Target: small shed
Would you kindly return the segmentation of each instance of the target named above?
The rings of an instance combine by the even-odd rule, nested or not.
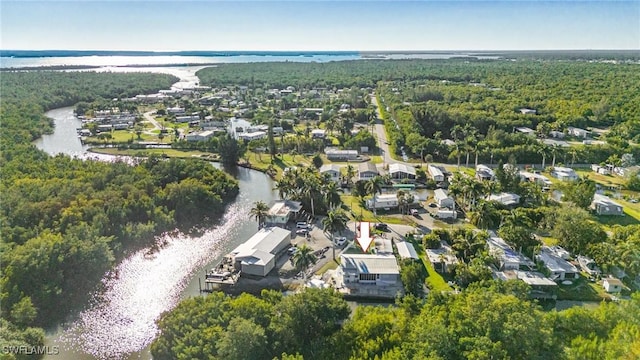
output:
[[[619,279],[611,277],[603,279],[603,287],[607,293],[618,293],[622,291],[623,284]]]

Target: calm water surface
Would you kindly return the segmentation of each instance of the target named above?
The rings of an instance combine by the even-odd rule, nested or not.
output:
[[[172,309],[182,299],[199,294],[198,277],[204,277],[204,271],[212,267],[229,251],[250,237],[258,229],[255,221],[249,219],[247,214],[255,201],[260,200],[268,203],[276,198],[272,181],[262,173],[241,168],[236,175],[240,186],[240,195],[229,207],[224,217],[199,236],[165,235],[158,238],[158,242],[166,242],[165,246],[152,256],[146,255],[147,248],[134,253],[116,266],[117,277],[106,275],[103,280],[106,290],[100,294],[95,294],[89,304],[73,319],[48,333],[47,345],[60,347],[61,354],[49,358],[54,359],[118,359],[151,358],[148,346],[158,332],[154,322],[162,312]],[[73,117],[72,108],[63,108],[50,111],[46,115],[55,119],[56,126],[54,134],[45,136],[34,144],[52,155],[63,153],[75,156],[109,160],[114,158],[85,153],[86,147],[81,145],[76,133],[76,128],[80,127],[80,121]]]

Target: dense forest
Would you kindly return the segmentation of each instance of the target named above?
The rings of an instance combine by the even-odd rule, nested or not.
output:
[[[447,60],[373,60],[318,63],[282,63],[226,64],[213,68],[206,68],[198,72],[203,84],[218,86],[243,85],[252,88],[282,88],[293,86],[298,89],[325,88],[329,90],[354,87],[375,89],[383,110],[392,147],[398,154],[404,146],[411,155],[429,154],[437,162],[456,162],[462,156],[477,154],[480,162],[506,162],[513,157],[517,163],[541,163],[543,158],[557,157],[560,163],[601,163],[626,153],[640,157],[640,148],[636,145],[640,140],[640,72],[637,64],[578,61],[516,60],[518,61],[494,60],[451,59]],[[573,139],[572,147],[547,145],[538,139],[549,137],[551,131],[566,132],[569,126],[583,128],[594,127],[603,130],[592,134],[593,144],[583,144],[581,139]],[[283,99],[293,107],[308,107],[309,100],[290,99]],[[528,127],[536,131],[533,137],[517,132],[516,127]],[[535,114],[522,114],[522,108],[535,110]],[[455,145],[444,145],[445,138],[454,141]]]
[[[158,158],[133,161],[136,163],[85,161],[62,155],[51,157],[33,146],[30,142],[51,129],[50,120],[44,117],[44,111],[53,107],[71,105],[77,102],[152,92],[170,86],[176,79],[170,76],[149,74],[21,72],[2,74],[3,103],[0,109],[1,128],[0,191],[3,195],[0,210],[2,276],[0,280],[0,300],[3,309],[0,331],[0,343],[9,345],[42,344],[43,332],[30,326],[54,324],[83,302],[118,258],[130,251],[151,244],[156,234],[175,229],[186,229],[220,215],[229,201],[238,194],[237,182],[207,163],[198,161],[163,160]]]
[[[423,300],[410,296],[398,301],[396,306],[359,306],[353,314],[344,300],[332,290],[308,289],[288,297],[274,291],[264,291],[260,297],[244,294],[236,298],[228,297],[220,293],[185,300],[172,311],[163,315],[159,322],[161,334],[151,346],[154,359],[388,359],[581,359],[637,359],[640,355],[640,299],[637,295],[622,303],[603,303],[595,310],[576,308],[558,312],[545,312],[536,304],[526,300],[526,288],[522,283],[489,281],[470,288],[457,295],[433,293]]]

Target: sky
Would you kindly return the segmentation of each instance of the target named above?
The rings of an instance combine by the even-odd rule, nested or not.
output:
[[[0,48],[7,50],[145,50],[163,51],[196,50],[336,51],[345,50],[363,51],[420,50],[546,50],[569,49],[640,49],[640,0],[618,1],[366,1],[218,1],[214,0],[188,1],[22,1],[0,0]]]

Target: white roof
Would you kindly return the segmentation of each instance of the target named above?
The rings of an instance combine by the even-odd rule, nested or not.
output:
[[[391,255],[354,254],[341,254],[341,266],[343,269],[356,270],[361,274],[399,274],[399,268],[395,256]]]
[[[527,127],[517,127],[516,130],[523,133],[533,133],[536,131],[532,129]]]
[[[433,165],[428,165],[428,172],[433,176],[444,176],[444,175],[441,170],[437,167]]]
[[[254,256],[262,254],[260,253],[256,253],[255,249],[265,253],[273,253],[284,240],[288,240],[291,235],[291,231],[276,227],[272,227],[268,228],[264,228],[260,230],[245,242],[234,249],[229,254],[236,258],[243,258],[249,256]]]
[[[450,198],[447,193],[446,190],[438,188],[439,189],[434,190],[434,198],[438,201],[444,200],[445,199]]]
[[[419,258],[416,252],[414,247],[411,243],[404,241],[396,243],[396,245],[399,254],[401,258],[405,259],[409,258],[413,259],[417,259]]]
[[[323,135],[327,132],[326,131],[325,129],[313,129],[311,132],[311,134],[322,135]]]
[[[489,201],[496,201],[503,204],[504,205],[514,205],[518,204],[520,200],[520,196],[516,194],[503,192],[504,193],[497,194],[493,194],[488,197]]]
[[[301,209],[301,203],[296,201],[288,200],[277,200],[268,211],[268,214],[274,216],[280,215],[281,216],[285,216],[292,212],[299,212]]]
[[[540,261],[544,262],[545,266],[552,272],[578,273],[578,271],[576,267],[567,261],[557,256],[547,249],[548,248],[543,247],[537,257]]]
[[[615,206],[621,208],[623,206],[619,204],[612,200],[608,197],[604,195],[599,194],[595,193],[597,194],[594,194],[593,203],[598,204],[600,204],[606,206]]]
[[[482,164],[478,164],[476,167],[476,171],[478,172],[480,171],[485,172],[492,176],[494,176],[494,173],[492,169],[487,166]]]
[[[389,173],[394,174],[392,173],[403,172],[408,174],[415,175],[416,173],[416,169],[412,166],[408,166],[404,164],[396,163],[394,163],[389,165]]]
[[[325,164],[320,167],[319,172],[322,173],[329,171],[334,171],[340,173],[341,171],[342,166],[341,166],[337,164]]]

